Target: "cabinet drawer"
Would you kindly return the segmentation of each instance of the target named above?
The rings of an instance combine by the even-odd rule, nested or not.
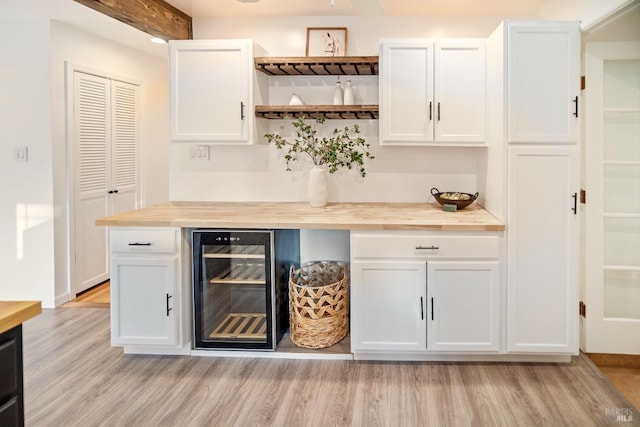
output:
[[[111,230],[111,249],[113,253],[175,253],[178,248],[177,242],[178,234],[177,230],[159,229],[138,230],[119,229],[117,230]]]
[[[19,370],[18,359],[20,357],[19,352],[18,344],[15,338],[12,338],[7,341],[0,344],[0,402],[3,401],[19,392],[19,380],[21,373]]]
[[[491,236],[464,235],[456,236],[420,235],[403,235],[399,236],[389,235],[356,235],[352,236],[352,244],[351,248],[354,258],[376,258],[380,257],[391,258],[433,258],[437,259],[450,258],[458,258],[465,259],[470,258],[493,259],[499,258],[499,236]]]

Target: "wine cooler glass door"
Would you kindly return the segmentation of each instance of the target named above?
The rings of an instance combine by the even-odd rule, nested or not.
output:
[[[273,349],[273,322],[271,250],[271,232],[253,231],[229,231],[225,232],[194,232],[194,287],[196,348],[263,349]]]

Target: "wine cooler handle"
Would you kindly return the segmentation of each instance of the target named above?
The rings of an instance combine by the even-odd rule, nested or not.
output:
[[[170,306],[170,298],[172,298],[172,296],[168,293],[166,293],[166,316],[169,317],[170,313],[170,312],[172,309]]]

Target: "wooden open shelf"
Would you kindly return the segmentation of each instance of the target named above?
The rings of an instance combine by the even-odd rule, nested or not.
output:
[[[315,76],[338,75],[358,75],[371,76],[378,75],[379,56],[345,56],[342,57],[254,57],[255,68],[260,71],[270,76]],[[316,105],[291,106],[287,105],[255,105],[255,116],[259,118],[273,119],[297,118],[304,116],[311,118],[338,119],[378,119],[379,105],[356,105],[350,106]]]
[[[342,57],[254,57],[255,68],[265,74],[274,76],[281,75],[299,76],[306,75],[378,75],[378,56],[346,56]]]
[[[298,118],[302,116],[310,118],[339,119],[378,119],[378,115],[379,109],[378,105],[296,105],[292,106],[288,105],[255,105],[255,112],[256,117],[268,119],[277,119]]]

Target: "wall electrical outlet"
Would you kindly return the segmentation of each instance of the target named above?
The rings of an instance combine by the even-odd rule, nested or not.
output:
[[[189,160],[199,160],[197,161],[205,160],[209,160],[209,146],[203,145],[199,145],[201,146],[196,146],[190,147],[189,152]]]

